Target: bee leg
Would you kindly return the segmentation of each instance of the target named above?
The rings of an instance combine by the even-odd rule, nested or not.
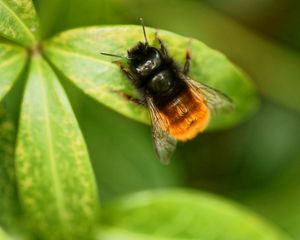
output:
[[[113,63],[117,64],[120,68],[123,74],[134,84],[138,83],[137,82],[136,78],[132,75],[130,71],[127,70],[122,62],[118,61],[114,61]]]
[[[142,99],[136,98],[127,94],[123,92],[118,92],[120,95],[129,101],[130,101],[138,105],[144,106],[145,107],[147,106],[146,101],[146,99],[144,98]]]
[[[160,45],[160,49],[162,54],[165,59],[170,59],[170,57],[169,57],[167,49],[162,41],[159,37],[158,34],[158,29],[155,33],[155,40],[158,41],[159,45]]]
[[[191,60],[191,41],[190,39],[189,44],[188,49],[187,49],[185,57],[185,64],[183,70],[183,72],[186,76],[189,73]]]
[[[114,91],[116,92],[126,99],[138,105],[141,105],[145,107],[147,106],[146,99],[144,97],[139,99],[140,98],[135,98],[121,91]],[[131,72],[127,70],[122,62],[118,61],[114,61],[113,63],[117,64],[120,68],[123,74],[135,85],[136,85],[137,81],[135,77],[131,74]],[[141,95],[141,92],[138,93]]]

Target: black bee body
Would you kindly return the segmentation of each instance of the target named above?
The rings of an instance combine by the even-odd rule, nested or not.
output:
[[[150,97],[152,98],[156,107],[161,108],[163,107],[182,92],[186,90],[188,86],[181,78],[178,73],[180,72],[179,68],[172,58],[168,57],[166,54],[154,47],[150,47],[147,43],[143,43],[139,42],[138,44],[128,51],[129,67],[131,75],[132,82],[139,91],[142,98]]]

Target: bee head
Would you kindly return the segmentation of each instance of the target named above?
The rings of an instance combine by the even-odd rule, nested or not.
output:
[[[148,47],[150,46],[146,43],[139,42],[136,46],[129,50],[128,53],[129,64],[132,71],[136,74],[141,77],[146,77],[152,74],[159,68],[162,63],[162,59],[160,53],[157,49],[153,47]]]

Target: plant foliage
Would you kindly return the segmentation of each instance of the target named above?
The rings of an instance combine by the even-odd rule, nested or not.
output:
[[[128,101],[121,96],[120,91],[136,97],[136,92],[111,59],[100,55],[100,51],[123,54],[132,46],[143,39],[141,27],[129,25],[87,27],[63,32],[52,38],[41,41],[39,24],[35,9],[30,0],[0,0],[0,35],[10,41],[0,43],[0,101],[5,101],[7,95],[19,77],[25,83],[24,94],[22,100],[15,148],[13,131],[0,110],[0,173],[0,187],[1,225],[8,230],[7,224],[15,224],[6,220],[14,217],[14,211],[10,211],[9,203],[20,204],[27,231],[43,239],[90,239],[98,226],[99,202],[95,179],[85,141],[69,100],[60,81],[68,80],[81,91],[101,104],[137,121],[148,123],[149,119],[147,110]],[[98,239],[221,239],[289,239],[274,227],[240,207],[221,199],[203,194],[188,193],[177,191],[149,192],[126,198],[104,207],[98,232]],[[192,39],[192,60],[191,77],[222,91],[232,98],[236,106],[235,110],[229,114],[215,116],[210,126],[211,130],[234,126],[249,116],[256,109],[258,102],[254,87],[249,78],[222,54],[210,48],[198,40]],[[159,34],[167,46],[171,56],[182,66],[184,59],[184,54],[190,39],[167,31],[159,30]],[[155,29],[146,28],[150,42],[154,44]],[[0,239],[6,239],[6,233],[0,229]],[[29,73],[21,75],[27,63]],[[66,78],[59,78],[60,73]]]

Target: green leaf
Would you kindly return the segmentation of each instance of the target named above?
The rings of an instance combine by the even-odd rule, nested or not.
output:
[[[26,53],[25,49],[12,45],[0,43],[0,98],[0,102],[2,99],[11,88],[22,70],[25,64],[26,58]]]
[[[14,157],[15,137],[15,131],[14,126],[11,120],[7,116],[6,110],[2,104],[0,106],[0,207],[1,211],[0,218],[0,225],[6,228],[14,228],[14,217],[16,216],[19,205],[17,199],[16,183],[15,174],[15,161]]]
[[[295,51],[292,47],[277,41],[273,41],[268,37],[251,30],[241,22],[233,20],[233,18],[228,16],[214,5],[214,7],[210,6],[204,1],[191,1],[173,0],[171,9],[169,1],[154,0],[150,1],[146,0],[127,0],[126,3],[121,0],[115,0],[114,3],[120,5],[126,4],[127,11],[123,11],[123,20],[118,22],[129,22],[136,21],[142,15],[148,25],[154,26],[158,26],[171,31],[176,31],[197,38],[224,53],[233,61],[243,68],[247,69],[247,73],[252,76],[257,85],[258,91],[267,98],[279,104],[295,110],[300,111],[300,93],[299,95],[300,83],[299,79],[300,73],[300,60],[299,51]],[[294,27],[290,26],[289,29],[300,30],[298,21],[293,21]],[[289,37],[290,40],[300,41],[296,38]],[[165,14],[167,8],[169,14]],[[153,12],[157,17],[153,18]],[[226,0],[227,8],[229,3]],[[216,4],[220,4],[219,0]]]
[[[104,209],[104,224],[113,228],[101,233],[103,239],[119,239],[120,233],[127,237],[121,238],[126,240],[143,239],[178,239],[182,240],[186,239],[221,240],[268,240],[291,239],[253,213],[235,204],[208,194],[202,193],[194,193],[181,190],[167,191],[152,191],[136,194],[118,201]],[[149,236],[144,238],[143,236]]]
[[[100,51],[125,55],[127,50],[143,39],[142,30],[140,26],[116,26],[114,27],[94,27],[71,30],[63,33],[45,43],[44,48],[46,55],[55,66],[77,86],[83,91],[101,103],[133,119],[143,122],[149,122],[147,110],[131,102],[124,99],[119,92],[123,92],[136,97],[136,92],[126,78],[121,72],[117,65],[112,63],[115,58],[99,55]],[[222,54],[215,51],[206,46],[198,40],[193,39],[192,44],[192,63],[190,76],[194,79],[201,81],[213,87],[222,91],[231,97],[234,101],[237,109],[229,114],[221,114],[215,117],[211,123],[210,128],[219,128],[231,126],[239,122],[253,112],[256,108],[258,102],[253,85],[243,73],[226,59]],[[167,31],[159,30],[160,37],[165,43],[170,53],[179,64],[183,67],[185,52],[189,43],[189,38],[183,37]],[[147,27],[147,33],[150,43],[153,43],[155,30]]]
[[[97,213],[97,192],[86,146],[73,112],[66,96],[55,74],[42,57],[38,55],[34,55],[31,63],[29,75],[22,106],[18,136],[17,157],[17,174],[19,186],[20,198],[24,209],[31,221],[32,226],[42,235],[43,239],[89,239]]]
[[[31,46],[36,43],[39,36],[39,25],[35,9],[31,0],[0,0],[0,35],[9,39],[16,42],[26,46]]]
[[[8,240],[9,239],[6,233],[3,231],[1,227],[0,228],[0,240]]]
[[[106,228],[102,226],[101,227],[102,231],[99,231],[97,239],[100,240],[120,240],[118,239],[127,240],[166,240],[175,239],[177,238],[164,237],[148,234],[139,233],[118,228]],[[184,240],[186,238],[180,238],[180,240]]]

